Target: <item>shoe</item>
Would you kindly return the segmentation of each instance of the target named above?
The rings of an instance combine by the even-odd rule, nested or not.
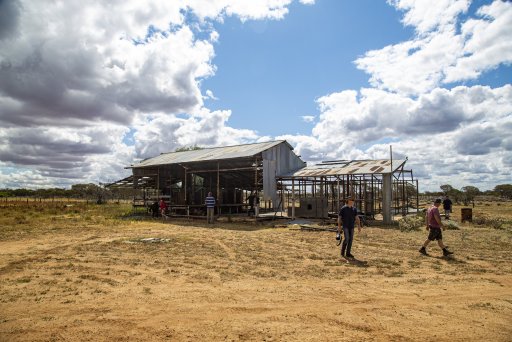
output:
[[[424,255],[428,255],[425,247],[423,247],[419,249],[419,252]]]
[[[448,256],[454,253],[450,251],[445,248],[444,250],[443,248],[443,256]]]
[[[355,257],[351,254],[349,252],[346,256],[350,258],[354,258]]]

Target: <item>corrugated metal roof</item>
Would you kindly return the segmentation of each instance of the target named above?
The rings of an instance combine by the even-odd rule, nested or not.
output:
[[[274,141],[259,143],[240,145],[201,149],[188,151],[163,153],[158,156],[144,160],[130,167],[134,168],[161,165],[207,161],[248,157],[251,157],[282,143],[286,143],[291,149],[293,149],[284,139],[279,141]]]
[[[308,166],[289,174],[280,176],[283,177],[314,177],[327,176],[348,175],[377,174],[384,174],[391,173],[391,160],[363,160],[359,161],[356,160],[352,161],[348,161],[332,162]],[[406,160],[393,160],[393,173],[406,162]]]

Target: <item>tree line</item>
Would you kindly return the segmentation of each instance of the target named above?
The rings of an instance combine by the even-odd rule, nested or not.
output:
[[[97,184],[89,183],[87,184],[78,184],[72,185],[70,189],[55,188],[41,189],[27,189],[23,188],[17,189],[0,189],[0,197],[24,197],[47,198],[69,198],[92,199],[104,200],[111,199],[127,199],[132,197],[137,192],[132,189],[109,189]],[[480,191],[477,187],[471,186],[464,186],[459,190],[448,184],[440,186],[441,191],[420,193],[422,195],[434,197],[447,195],[457,202],[463,202],[472,201],[477,196],[489,196],[498,197],[504,199],[512,199],[512,184],[504,184],[495,186],[494,190]]]
[[[13,189],[5,188],[7,189],[0,189],[0,198],[11,197],[27,197],[47,199],[50,198],[66,198],[89,199],[93,199],[99,202],[105,201],[109,199],[126,199],[130,198],[135,194],[135,190],[131,189],[109,189],[97,184],[90,183],[86,184],[78,184],[72,185],[70,189],[57,188],[37,189],[27,189],[23,188]]]
[[[492,190],[480,191],[477,187],[471,186],[464,186],[459,190],[448,184],[440,186],[441,191],[437,192],[425,192],[424,195],[435,196],[441,195],[445,196],[446,195],[456,202],[469,202],[474,200],[476,196],[486,196],[497,197],[503,199],[512,199],[512,184],[506,184],[498,185]]]

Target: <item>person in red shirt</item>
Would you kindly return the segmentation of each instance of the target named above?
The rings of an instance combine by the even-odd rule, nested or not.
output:
[[[160,199],[160,201],[159,205],[160,211],[162,218],[166,219],[167,217],[166,213],[167,209],[167,205],[164,200],[165,199]]]
[[[437,198],[432,206],[427,210],[426,219],[426,229],[429,233],[428,237],[425,241],[419,252],[424,255],[428,255],[426,249],[426,248],[431,241],[437,240],[439,247],[442,249],[444,257],[453,254],[453,252],[449,251],[443,243],[442,238],[442,230],[445,230],[445,228],[441,221],[441,215],[440,217],[439,207],[442,202],[441,198]]]

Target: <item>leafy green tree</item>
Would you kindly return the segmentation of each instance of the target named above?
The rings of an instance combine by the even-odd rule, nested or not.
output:
[[[93,199],[97,199],[99,201],[103,201],[106,197],[108,190],[93,183],[87,184],[78,184],[72,185],[71,190],[74,196],[81,198]]]
[[[16,189],[12,190],[12,195],[18,197],[32,196],[34,194],[34,190],[27,189],[21,188],[23,189]]]
[[[442,190],[444,195],[448,195],[452,200],[453,201],[458,203],[459,202],[465,199],[465,196],[460,190],[453,188],[450,184],[440,185],[441,190]]]
[[[454,202],[458,203],[464,200],[465,196],[462,191],[461,191],[457,189],[453,189],[449,195]]]
[[[502,198],[512,199],[512,184],[501,184],[503,185],[499,185],[495,186],[494,191],[496,194]]]
[[[466,186],[461,189],[465,195],[467,200],[469,201],[473,201],[476,195],[480,194],[480,190],[477,188],[473,186]]]
[[[201,147],[200,147],[196,145],[192,145],[194,146],[184,146],[176,149],[175,152],[189,151],[194,150],[200,150],[205,148]]]
[[[408,198],[415,198],[417,193],[416,188],[414,185],[410,184],[406,184],[406,189],[405,187],[406,194]]]
[[[439,186],[445,195],[450,195],[450,191],[451,193],[454,189],[451,185],[447,184]]]

